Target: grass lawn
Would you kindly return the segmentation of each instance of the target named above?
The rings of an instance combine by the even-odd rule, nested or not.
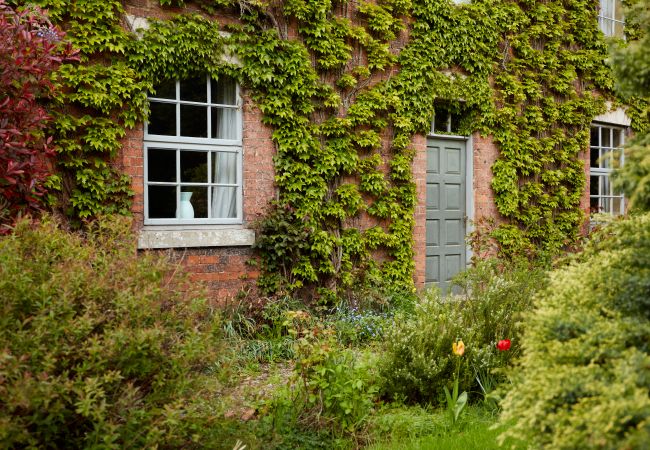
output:
[[[440,410],[429,412],[421,408],[401,408],[381,414],[373,421],[374,432],[382,436],[366,448],[370,450],[423,450],[427,449],[456,450],[484,450],[504,448],[498,446],[497,439],[500,431],[491,428],[497,419],[493,414],[480,407],[469,407],[464,414],[461,422],[454,427],[450,426],[446,412]],[[506,447],[510,448],[513,443],[506,440]]]

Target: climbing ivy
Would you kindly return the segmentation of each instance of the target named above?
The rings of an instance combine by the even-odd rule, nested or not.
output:
[[[129,180],[111,164],[126,129],[147,116],[146,96],[160,82],[203,74],[235,77],[252,96],[273,132],[275,175],[280,197],[260,225],[261,236],[257,245],[262,267],[261,286],[272,293],[308,288],[326,302],[363,283],[412,289],[414,213],[417,199],[413,173],[413,135],[429,131],[431,117],[440,105],[462,115],[461,131],[492,136],[501,153],[493,168],[492,187],[503,224],[493,234],[504,254],[554,252],[575,240],[583,217],[578,205],[584,188],[584,165],[578,154],[587,147],[589,122],[603,110],[613,84],[604,60],[608,48],[597,28],[597,1],[567,0],[560,2],[477,0],[458,6],[447,0],[386,0],[353,2],[330,0],[286,0],[274,3],[222,0],[192,2],[195,13],[178,15],[169,20],[150,20],[148,28],[131,34],[122,27],[123,5],[117,0],[39,0],[82,51],[84,63],[64,65],[54,78],[63,93],[54,104],[60,174],[51,184],[60,193],[57,205],[72,217],[83,218],[102,212],[129,211]],[[225,9],[240,16],[239,24],[221,28],[211,16]],[[159,0],[161,7],[182,7],[191,2]]]

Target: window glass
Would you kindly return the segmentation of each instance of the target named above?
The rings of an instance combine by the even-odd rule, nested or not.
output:
[[[208,179],[207,169],[208,167],[208,152],[186,151],[181,150],[180,154],[181,174],[181,182],[207,183]]]
[[[221,108],[213,107],[211,113],[211,122],[212,138],[221,139],[236,139],[237,135],[237,110],[229,108]]]
[[[173,136],[177,135],[176,126],[176,105],[172,103],[161,103],[152,101],[150,104],[150,114],[148,126],[148,133],[151,134]]]
[[[202,106],[197,106],[181,104],[180,107],[181,136],[188,137],[196,137],[203,138],[207,137],[207,108]]]
[[[196,77],[196,78],[185,80],[180,82],[180,101],[187,101],[205,103],[207,102],[207,86],[205,77]]]
[[[168,186],[150,185],[148,188],[148,195],[149,205],[148,212],[149,218],[174,218],[176,213],[176,186]]]
[[[147,161],[145,187],[145,224],[224,223],[241,223],[242,190],[241,171],[241,118],[237,100],[238,90],[235,80],[224,76],[217,81],[202,77],[162,84],[156,88],[156,93],[150,99],[151,114],[146,128],[145,143]]]
[[[155,89],[156,93],[152,96],[156,98],[171,99],[176,99],[176,81],[169,81],[158,85]]]
[[[598,17],[600,29],[606,36],[624,39],[624,25],[623,6],[621,0],[600,0],[600,3]]]
[[[203,219],[208,218],[208,187],[190,186],[182,186],[182,192],[191,192],[192,194],[189,200],[192,206],[194,219]]]
[[[625,129],[621,127],[594,124],[591,129],[590,138],[590,175],[589,179],[590,209],[592,213],[606,213],[616,215],[625,213],[625,203],[623,195],[614,191],[612,187],[610,177],[615,162],[622,164],[622,153],[621,148],[624,142]]]
[[[164,182],[176,182],[176,152],[164,149],[149,148],[147,157],[148,177],[149,181]]]
[[[211,86],[212,92],[212,103],[226,105],[236,105],[236,81],[227,77],[222,77],[217,80],[212,80]]]
[[[220,186],[218,187],[214,187],[212,193],[212,216],[218,218],[232,218],[236,217],[236,187],[226,187]]]

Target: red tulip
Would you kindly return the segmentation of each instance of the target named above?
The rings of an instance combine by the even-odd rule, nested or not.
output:
[[[507,339],[503,339],[505,340],[500,340],[496,345],[497,349],[500,351],[506,351],[510,349],[511,345],[511,340]]]

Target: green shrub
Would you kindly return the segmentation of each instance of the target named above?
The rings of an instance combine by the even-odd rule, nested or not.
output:
[[[521,313],[530,307],[532,293],[544,284],[545,276],[543,270],[524,262],[512,263],[505,268],[496,260],[485,260],[463,273],[455,281],[455,288],[461,294],[441,298],[437,290],[429,290],[420,301],[413,313],[396,315],[393,326],[385,333],[386,357],[381,369],[384,393],[389,397],[410,402],[428,402],[439,404],[444,402],[443,385],[450,388],[455,374],[457,357],[452,354],[452,343],[462,339],[467,349],[462,361],[459,377],[460,391],[480,392],[477,376],[484,378],[481,383],[485,386],[488,377],[493,385],[499,378],[493,370],[505,366],[518,354],[520,329],[518,321]],[[513,348],[505,352],[496,351],[496,343],[502,339],[511,339]],[[470,394],[472,400],[477,398]]]
[[[510,425],[504,436],[528,438],[535,448],[569,449],[590,448],[622,449],[647,448],[650,435],[650,214],[631,219],[613,223],[594,236],[583,254],[569,265],[552,273],[549,286],[536,298],[536,309],[527,316],[523,341],[524,354],[513,376],[513,382],[503,403],[503,422]]]
[[[267,406],[273,416],[277,419],[276,431],[281,433],[287,429],[303,429],[308,428],[319,431],[325,431],[335,436],[355,433],[363,427],[372,411],[377,392],[376,377],[371,369],[372,363],[365,362],[362,356],[339,345],[335,336],[335,331],[327,327],[305,311],[288,312],[291,333],[295,338],[295,363],[291,385],[284,392],[280,392]]]
[[[200,440],[202,427],[207,424],[187,397],[195,374],[215,358],[219,322],[199,296],[181,293],[178,278],[170,276],[170,266],[161,258],[137,254],[129,221],[123,219],[99,222],[83,236],[66,232],[49,222],[33,225],[26,221],[19,223],[13,234],[0,238],[0,447],[106,448],[187,447],[195,440]]]

